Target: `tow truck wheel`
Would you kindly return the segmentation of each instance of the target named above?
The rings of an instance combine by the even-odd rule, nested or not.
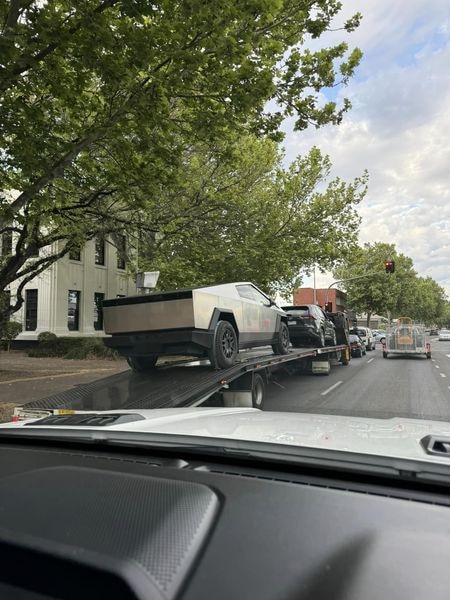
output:
[[[266,395],[266,386],[265,382],[263,378],[259,373],[255,373],[253,377],[252,394],[252,402],[253,408],[262,409]]]
[[[238,351],[238,343],[236,331],[230,323],[226,321],[219,321],[216,326],[213,343],[212,347],[208,354],[211,364],[216,368],[229,368],[234,364]]]
[[[281,321],[279,330],[278,335],[278,339],[276,343],[271,346],[275,354],[283,355],[288,354],[289,350],[290,341],[289,336],[289,332],[287,324],[283,321]]]
[[[158,356],[128,356],[127,359],[128,364],[133,371],[139,372],[143,372],[154,369],[158,360]]]

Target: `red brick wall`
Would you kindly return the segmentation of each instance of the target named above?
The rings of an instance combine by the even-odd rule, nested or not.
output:
[[[293,305],[310,304],[314,304],[314,292],[313,288],[299,288],[294,292],[293,299]],[[328,301],[333,303],[333,311],[341,311],[345,309],[345,294],[338,290],[332,288],[328,292]],[[316,289],[316,303],[323,308],[326,303],[327,293],[327,289]]]

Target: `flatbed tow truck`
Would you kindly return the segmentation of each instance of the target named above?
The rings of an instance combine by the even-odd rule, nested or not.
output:
[[[262,408],[267,392],[267,385],[274,372],[283,369],[289,373],[309,372],[327,375],[333,362],[348,365],[350,358],[349,346],[345,343],[335,346],[316,348],[294,348],[284,355],[275,355],[270,348],[260,348],[240,353],[235,364],[227,369],[214,369],[207,360],[183,360],[176,362],[163,362],[150,372],[142,373],[129,370],[38,400],[31,401],[14,409],[13,421],[55,415],[72,414],[78,412],[100,412],[104,415],[107,411],[164,408],[176,408],[202,405],[211,402],[227,407],[249,407]]]

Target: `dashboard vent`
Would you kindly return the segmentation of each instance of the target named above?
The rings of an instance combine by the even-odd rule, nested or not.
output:
[[[421,444],[424,449],[426,453],[439,456],[450,457],[450,437],[433,436],[429,435],[421,439]]]

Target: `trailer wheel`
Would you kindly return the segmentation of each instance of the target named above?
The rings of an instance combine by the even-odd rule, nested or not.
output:
[[[230,323],[226,321],[219,321],[216,326],[214,334],[214,338],[212,347],[208,354],[211,364],[216,368],[222,369],[231,367],[234,363],[238,352],[238,343],[236,331]]]
[[[287,324],[283,321],[280,322],[280,328],[278,334],[278,339],[276,343],[271,346],[275,354],[283,355],[288,354],[289,350],[290,341],[289,336],[289,332]]]
[[[383,358],[388,358],[388,353],[384,351],[383,352]]]
[[[158,360],[158,356],[127,356],[127,362],[133,371],[139,372],[143,372],[154,369]]]
[[[431,352],[427,352],[426,354],[426,358],[429,359],[431,359]]]
[[[266,396],[266,384],[263,378],[259,373],[255,373],[253,377],[252,394],[252,404],[254,408],[262,409]]]

